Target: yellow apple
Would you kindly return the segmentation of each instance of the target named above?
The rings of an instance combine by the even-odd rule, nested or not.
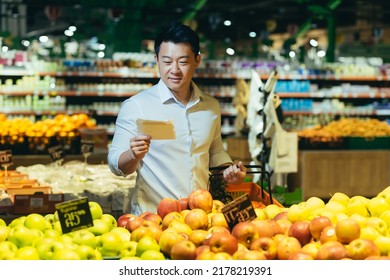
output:
[[[379,232],[373,227],[368,226],[370,227],[365,227],[361,228],[360,238],[366,239],[374,241],[376,238],[380,236]]]
[[[176,220],[175,220],[171,222],[168,228],[169,228],[173,229],[179,233],[183,233],[187,235],[188,236],[190,236],[193,230],[189,225],[183,222]]]
[[[288,208],[287,218],[293,223],[299,221],[308,220],[308,216],[310,215],[310,211],[301,204],[302,205],[296,204],[293,205],[289,207],[291,208]]]
[[[340,192],[337,192],[333,194],[329,200],[330,201],[336,201],[344,205],[345,206],[347,205],[350,199],[350,197],[344,193]]]
[[[390,206],[383,197],[374,197],[368,200],[367,207],[369,212],[371,216],[375,216],[378,217],[385,211],[390,209]]]
[[[374,240],[375,245],[379,248],[380,251],[382,256],[389,256],[390,252],[390,236],[383,236],[381,235]]]
[[[366,205],[368,204],[364,201],[360,199],[351,199],[347,205],[346,208],[346,214],[350,216],[354,214],[358,214],[364,217],[368,217],[369,215],[369,213]]]
[[[325,202],[320,198],[318,197],[311,197],[307,199],[305,205],[306,208],[312,211],[319,208],[323,208],[325,206]]]
[[[371,227],[375,228],[378,232],[380,234],[384,236],[387,234],[387,229],[388,229],[387,225],[381,218],[377,217],[368,217],[366,223],[366,227]]]
[[[267,215],[269,219],[273,219],[275,216],[283,210],[284,210],[284,209],[275,204],[270,204],[268,205],[264,208]]]
[[[324,208],[325,208],[334,213],[346,213],[346,205],[341,202],[334,200],[332,201],[328,201],[325,206]]]
[[[378,217],[381,219],[386,223],[388,229],[390,229],[390,210],[386,210]]]
[[[269,218],[267,214],[265,209],[263,208],[256,208],[254,209],[256,216],[257,219],[265,220]]]

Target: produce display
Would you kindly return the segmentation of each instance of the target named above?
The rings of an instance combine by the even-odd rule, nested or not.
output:
[[[26,117],[9,119],[5,114],[0,114],[0,150],[10,149],[15,154],[43,153],[47,154],[49,147],[56,145],[63,145],[65,150],[67,149],[74,154],[80,153],[80,134],[79,129],[84,128],[92,128],[96,126],[96,122],[84,113],[70,115],[58,114],[51,118],[42,119],[35,122]]]
[[[369,118],[371,119],[348,118],[342,118],[341,120],[333,121],[328,124],[324,126],[316,126],[312,128],[303,130],[299,132],[299,137],[317,137],[325,140],[340,137],[383,137],[390,136],[390,125],[383,121],[377,119]]]
[[[213,198],[207,190],[192,191],[188,197],[177,200],[170,198],[165,198],[160,201],[156,213],[146,212],[140,215],[124,214],[117,218],[103,211],[98,203],[89,200],[88,204],[93,221],[93,226],[63,234],[57,211],[44,215],[33,213],[16,218],[8,224],[0,219],[0,259],[85,260],[123,259],[130,260],[357,260],[390,259],[390,185],[371,199],[358,195],[350,197],[340,192],[336,193],[326,202],[316,196],[287,208],[272,204],[255,209],[256,216],[253,220],[241,221],[229,228],[222,210],[224,203]]]

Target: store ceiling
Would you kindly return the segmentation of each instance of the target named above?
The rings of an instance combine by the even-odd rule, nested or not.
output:
[[[326,28],[330,13],[334,16],[337,27],[350,26],[356,26],[357,21],[365,21],[373,27],[385,27],[390,25],[390,1],[386,0],[264,0],[142,0],[50,0],[0,0],[0,3],[21,3],[26,5],[26,35],[37,35],[48,31],[62,33],[62,27],[71,23],[77,23],[83,26],[80,30],[87,36],[94,34],[101,34],[125,21],[127,26],[134,25],[143,39],[153,39],[158,28],[172,21],[181,21],[185,20],[194,26],[207,40],[225,40],[238,41],[247,39],[250,31],[256,32],[258,38],[264,38],[273,33],[292,33],[303,30],[303,26],[310,28]],[[61,10],[57,16],[52,12],[52,20],[50,20],[46,6],[59,6]],[[232,22],[231,26],[224,26],[223,21],[229,18]],[[132,30],[122,27],[124,37]]]

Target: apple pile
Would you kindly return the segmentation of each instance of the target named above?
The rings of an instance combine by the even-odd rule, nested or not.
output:
[[[327,202],[317,197],[313,197],[284,209],[274,204],[255,209],[256,219],[237,223],[233,228],[229,227],[221,210],[225,203],[213,199],[208,190],[197,190],[190,193],[188,197],[179,199],[165,198],[160,201],[155,212],[145,212],[138,216],[131,214],[123,214],[116,220],[112,215],[104,213],[97,203],[89,202],[93,220],[93,227],[63,234],[56,213],[47,215],[31,214],[15,219],[8,226],[0,218],[0,259],[45,259],[98,260],[110,258],[132,260],[313,260],[345,260],[390,259],[390,185],[371,199],[358,195],[350,197],[340,192],[335,193]]]

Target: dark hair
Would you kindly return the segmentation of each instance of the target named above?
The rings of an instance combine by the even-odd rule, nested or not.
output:
[[[176,22],[171,24],[159,34],[155,40],[154,50],[156,55],[159,53],[160,47],[163,42],[172,42],[176,44],[179,43],[189,43],[193,52],[195,56],[199,54],[200,49],[199,44],[199,38],[196,32],[188,26]]]

